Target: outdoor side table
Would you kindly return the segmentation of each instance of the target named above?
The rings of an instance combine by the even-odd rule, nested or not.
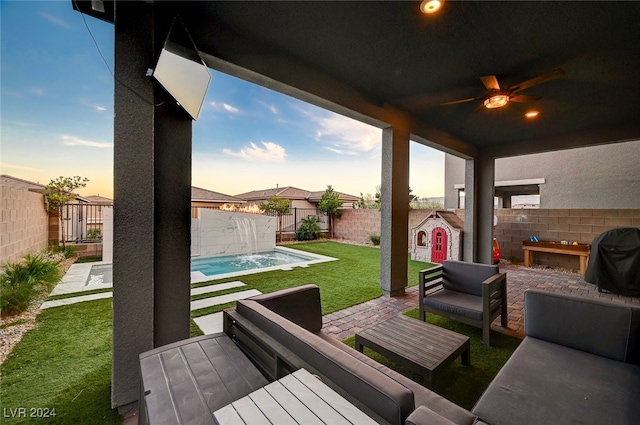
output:
[[[424,377],[424,385],[432,390],[433,382],[433,375],[454,360],[457,356],[461,356],[462,364],[470,366],[470,347],[469,338],[452,331],[402,315],[398,315],[356,334],[355,339],[355,348],[362,353],[365,346],[383,355],[393,361],[410,369]]]
[[[253,425],[264,424],[293,425],[297,424],[314,425],[330,424],[335,425],[347,425],[352,424],[373,425],[378,423],[303,368],[280,379],[214,412],[214,417],[219,425]]]

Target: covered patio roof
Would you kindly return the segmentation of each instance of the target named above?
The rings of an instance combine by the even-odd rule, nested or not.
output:
[[[381,286],[387,295],[402,293],[406,285],[407,253],[409,140],[466,158],[464,260],[491,262],[495,158],[640,139],[640,38],[637,33],[640,11],[640,2],[583,2],[447,1],[439,13],[426,16],[419,11],[420,2],[317,2],[145,1],[117,2],[72,0],[73,7],[82,12],[115,23],[115,108],[114,155],[116,207],[114,237],[114,373],[112,402],[115,406],[136,400],[137,353],[189,336],[189,228],[191,120],[145,73],[155,65],[174,18],[179,14],[207,66],[382,128],[382,171]],[[486,109],[482,105],[492,87],[516,98],[500,109]],[[523,114],[532,108],[540,112],[536,119],[526,119]],[[556,70],[560,78],[532,80]],[[442,104],[472,98],[464,103]]]
[[[640,139],[640,81],[636,73],[640,66],[640,39],[637,35],[637,23],[640,18],[640,2],[572,1],[544,2],[512,1],[448,1],[436,15],[423,15],[419,9],[420,2],[403,1],[383,2],[342,1],[338,2],[211,2],[195,1],[169,6],[156,1],[156,6],[175,9],[181,16],[208,66],[287,93],[337,112],[381,126],[400,120],[406,121],[415,140],[455,154],[473,156],[481,150],[497,157]],[[496,75],[502,88],[512,86],[559,68],[566,76],[522,90],[521,94],[542,97],[531,103],[511,103],[500,109],[477,109],[481,100],[452,105],[440,105],[445,102],[485,95],[487,91],[480,80],[481,76]],[[91,9],[91,2],[77,2],[84,11],[111,21],[109,7],[104,15]],[[534,108],[541,113],[535,121],[524,118],[524,112]]]

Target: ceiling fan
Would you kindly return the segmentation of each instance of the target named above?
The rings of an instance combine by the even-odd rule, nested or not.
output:
[[[442,103],[440,105],[449,105],[462,103],[479,100],[482,100],[482,106],[488,109],[493,109],[502,107],[511,102],[527,103],[541,98],[538,96],[520,94],[520,92],[533,86],[555,79],[559,78],[565,75],[564,71],[559,68],[548,73],[533,78],[504,89],[500,87],[497,77],[494,75],[479,77],[488,91],[485,95]]]

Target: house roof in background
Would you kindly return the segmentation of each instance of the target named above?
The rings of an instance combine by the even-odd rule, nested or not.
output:
[[[238,197],[236,197],[205,189],[192,186],[191,191],[191,201],[202,202],[210,202],[225,203],[242,204],[246,202]]]
[[[257,190],[237,195],[236,196],[248,201],[268,199],[269,197],[276,196],[287,199],[296,200],[303,200],[308,198],[309,191],[289,186],[281,187]]]
[[[347,194],[341,192],[333,191],[338,195],[340,200],[344,202],[356,202],[360,200],[360,197]],[[318,191],[314,192],[310,192],[308,198],[309,201],[315,203],[319,202],[321,198],[325,191]]]
[[[92,195],[83,197],[87,201],[92,204],[107,205],[113,205],[113,199],[105,197],[98,195]]]
[[[289,186],[284,187],[257,190],[237,195],[237,197],[251,201],[264,200],[276,195],[281,198],[293,200],[306,200],[312,203],[318,203],[325,191],[310,191]],[[339,192],[334,192],[339,195],[339,199],[344,202],[354,202],[359,200],[359,197]]]

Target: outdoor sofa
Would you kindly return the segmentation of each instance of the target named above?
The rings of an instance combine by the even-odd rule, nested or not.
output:
[[[240,361],[252,360],[246,370],[250,373],[254,364],[265,379],[250,378],[252,385],[265,385],[301,368],[309,371],[377,422],[383,424],[426,425],[613,424],[640,425],[640,410],[637,405],[640,388],[640,308],[534,290],[525,292],[526,337],[470,412],[432,391],[375,361],[323,332],[319,288],[314,285],[304,285],[238,301],[236,308],[224,311],[224,332],[228,341],[242,352]],[[146,400],[141,409],[141,423],[147,423],[145,412],[155,394],[141,388],[141,400]],[[153,367],[148,371],[142,370],[143,380],[158,368]]]

